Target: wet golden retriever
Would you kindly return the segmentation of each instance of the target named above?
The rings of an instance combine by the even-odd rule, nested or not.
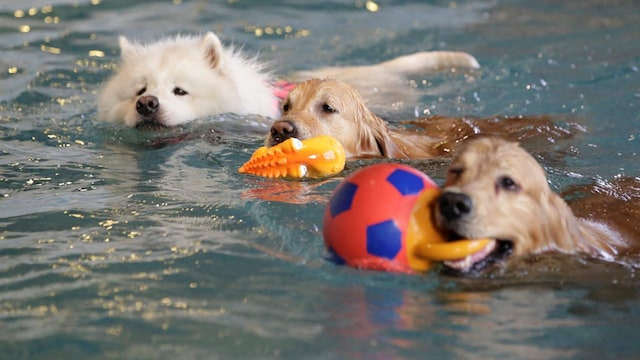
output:
[[[282,117],[274,122],[265,141],[266,146],[272,146],[292,137],[303,139],[321,135],[329,135],[339,140],[345,148],[347,158],[364,158],[371,157],[423,159],[436,157],[448,154],[454,145],[472,135],[480,133],[489,134],[499,134],[513,140],[534,139],[542,139],[548,141],[573,135],[577,128],[575,124],[565,123],[568,127],[557,126],[549,117],[471,119],[436,116],[403,123],[393,129],[389,128],[386,122],[371,111],[357,90],[344,82],[328,79],[311,79],[297,85],[281,104]]]
[[[500,139],[480,137],[464,143],[449,168],[443,191],[436,202],[434,211],[437,226],[450,234],[452,238],[489,238],[495,240],[481,251],[464,259],[445,262],[446,269],[455,274],[474,274],[493,263],[503,261],[509,257],[553,251],[570,254],[581,253],[610,261],[631,250],[640,234],[638,197],[640,193],[640,180],[629,179],[608,183],[604,188],[618,188],[606,194],[601,188],[589,191],[572,190],[575,198],[582,198],[574,202],[576,212],[586,217],[577,218],[567,203],[549,187],[545,172],[536,160],[518,144]]]

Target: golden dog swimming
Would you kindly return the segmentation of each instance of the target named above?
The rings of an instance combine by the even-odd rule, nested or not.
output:
[[[557,128],[550,117],[499,117],[482,119],[460,118],[437,116],[404,122],[393,128],[368,108],[364,99],[355,88],[344,82],[331,79],[311,79],[297,85],[281,104],[282,117],[273,123],[264,143],[268,146],[272,146],[292,137],[304,139],[321,135],[329,135],[339,140],[345,149],[347,158],[365,158],[372,157],[425,159],[447,155],[457,143],[475,134],[499,134],[515,140],[531,138],[558,138],[571,136],[575,129]]]
[[[463,259],[444,263],[453,273],[466,274],[480,271],[493,263],[505,261],[508,257],[547,252],[558,252],[570,254],[581,253],[609,261],[615,260],[617,256],[631,251],[638,242],[639,227],[637,218],[640,208],[637,201],[627,202],[595,193],[591,196],[575,203],[576,210],[587,217],[577,217],[563,198],[549,187],[544,169],[531,155],[516,143],[494,138],[480,138],[463,143],[448,170],[448,174],[434,211],[437,226],[455,238],[489,238],[495,240],[478,253]],[[638,195],[640,182],[636,179],[629,179],[626,192]],[[604,205],[608,203],[608,213],[601,214],[591,211],[598,202]],[[619,204],[615,206],[610,203],[617,200]]]

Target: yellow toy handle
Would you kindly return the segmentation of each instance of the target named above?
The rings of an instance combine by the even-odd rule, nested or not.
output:
[[[489,244],[491,239],[466,240],[457,240],[452,242],[440,243],[429,243],[417,244],[414,250],[417,257],[439,261],[454,260],[463,258],[479,251]]]
[[[479,251],[489,244],[493,240],[485,239],[446,241],[434,226],[431,205],[440,192],[438,188],[433,188],[423,191],[417,200],[409,220],[407,235],[407,254],[410,267],[414,270],[421,272],[428,271],[431,267],[431,261],[440,261],[460,259]]]
[[[299,178],[310,177],[314,178],[325,177],[337,174],[344,169],[346,158],[344,149],[340,142],[331,136],[319,136],[313,138],[302,140],[291,138],[275,146],[258,148],[247,162],[239,168],[238,172],[273,178],[285,177],[292,178]]]

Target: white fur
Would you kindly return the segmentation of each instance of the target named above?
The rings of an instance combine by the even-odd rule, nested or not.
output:
[[[202,37],[180,36],[145,45],[132,43],[120,36],[121,60],[118,71],[106,84],[100,96],[98,106],[98,118],[107,121],[122,121],[129,126],[134,126],[142,120],[136,109],[136,103],[140,96],[157,96],[160,106],[155,120],[166,126],[175,126],[197,118],[222,113],[255,114],[273,117],[278,115],[277,102],[269,83],[269,75],[263,71],[262,64],[244,56],[236,49],[223,47],[216,35],[210,32]],[[175,95],[173,91],[176,86],[188,92],[182,96]],[[138,93],[142,88],[147,88],[142,94]]]
[[[121,62],[117,72],[104,86],[98,102],[98,119],[106,121],[121,121],[132,127],[145,121],[167,126],[175,126],[202,117],[224,113],[253,114],[274,118],[279,115],[278,100],[274,95],[270,75],[264,71],[264,67],[257,59],[244,56],[240,51],[231,47],[224,47],[215,33],[209,32],[202,36],[179,36],[148,44],[136,44],[120,36]],[[409,101],[416,95],[406,83],[407,76],[421,74],[439,69],[452,67],[475,68],[480,67],[474,57],[466,53],[433,51],[411,54],[374,65],[347,67],[331,67],[297,73],[292,75],[294,82],[316,77],[340,79],[357,88],[366,100],[376,104],[388,102]],[[158,100],[159,107],[152,117],[140,115],[136,109],[136,104],[141,97],[155,96]],[[176,87],[184,90],[188,93],[180,97],[173,92]]]

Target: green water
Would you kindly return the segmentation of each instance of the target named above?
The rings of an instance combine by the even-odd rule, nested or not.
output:
[[[327,262],[320,231],[325,202],[340,179],[295,183],[251,178],[235,172],[261,142],[266,129],[265,119],[227,115],[200,120],[182,129],[197,135],[194,139],[163,147],[153,147],[158,136],[96,121],[95,99],[101,83],[111,74],[118,59],[117,35],[148,40],[171,34],[215,31],[227,42],[234,42],[271,63],[276,74],[328,65],[365,64],[420,50],[456,49],[474,53],[484,68],[471,76],[446,73],[414,79],[424,94],[420,100],[383,115],[392,122],[427,114],[491,116],[548,114],[577,121],[586,130],[574,138],[536,149],[555,189],[618,176],[638,176],[640,105],[640,7],[633,2],[564,1],[379,2],[377,12],[368,11],[365,1],[306,2],[302,1],[100,1],[5,1],[0,6],[0,358],[5,359],[204,359],[267,359],[564,358],[638,358],[640,314],[636,269],[574,257],[550,257],[533,269],[521,264],[488,278],[461,280],[438,275],[412,276],[357,271]],[[442,183],[447,161],[409,162]],[[265,197],[284,193],[290,204]],[[349,164],[347,172],[370,163],[363,161]]]

